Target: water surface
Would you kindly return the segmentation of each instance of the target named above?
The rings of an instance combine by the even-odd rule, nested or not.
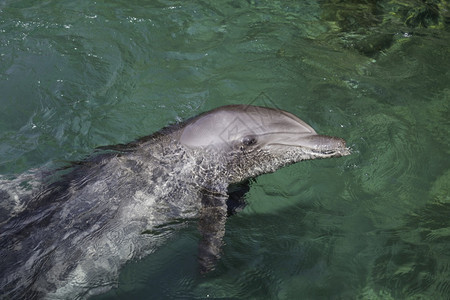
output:
[[[344,4],[334,1],[232,1],[216,4],[200,1],[50,1],[0,1],[0,175],[9,176],[35,168],[50,168],[85,157],[97,146],[127,142],[155,131],[164,126],[221,105],[243,103],[270,105],[292,112],[313,126],[318,133],[346,138],[354,153],[346,158],[303,162],[260,177],[252,182],[245,210],[228,219],[222,258],[213,272],[204,276],[198,274],[196,259],[198,235],[195,222],[178,233],[153,254],[124,268],[118,288],[95,299],[221,298],[324,299],[446,299],[450,293],[450,112],[450,61],[449,6],[447,2],[365,1]]]

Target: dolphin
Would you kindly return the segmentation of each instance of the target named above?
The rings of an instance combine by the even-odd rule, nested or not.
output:
[[[21,193],[11,188],[11,181],[0,180],[0,294],[7,299],[84,299],[92,295],[102,293],[116,286],[120,269],[128,260],[137,260],[151,253],[176,229],[183,226],[190,220],[197,220],[202,239],[199,243],[198,257],[200,273],[211,271],[220,256],[220,250],[225,230],[229,187],[265,173],[273,172],[284,166],[304,160],[345,156],[351,153],[343,139],[317,134],[313,128],[291,113],[273,108],[243,105],[230,105],[217,108],[177,124],[170,125],[155,133],[130,143],[101,147],[90,157],[44,176],[41,183],[29,193]]]

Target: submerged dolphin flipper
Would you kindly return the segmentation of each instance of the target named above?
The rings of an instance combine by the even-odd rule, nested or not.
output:
[[[200,215],[198,222],[198,226],[201,236],[198,249],[198,259],[200,272],[204,274],[214,269],[216,262],[219,258],[225,232],[225,224],[227,216],[227,206],[226,202],[229,197],[226,195],[213,193],[206,191],[202,195],[202,200],[201,198],[202,205]]]

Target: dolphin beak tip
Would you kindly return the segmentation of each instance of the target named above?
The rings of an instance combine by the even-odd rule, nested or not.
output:
[[[347,147],[346,142],[345,140],[340,138],[336,138],[337,140],[337,144],[339,149],[340,147],[339,153],[340,151],[341,156],[347,156],[351,154],[352,154],[352,149],[349,147]]]
[[[347,156],[352,154],[352,152],[351,148],[347,147],[346,147],[341,151],[341,155],[343,156]]]

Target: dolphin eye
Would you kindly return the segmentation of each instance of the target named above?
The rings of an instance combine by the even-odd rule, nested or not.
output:
[[[253,145],[257,143],[257,141],[256,137],[252,136],[245,136],[242,140],[242,142],[245,146],[249,146]]]

